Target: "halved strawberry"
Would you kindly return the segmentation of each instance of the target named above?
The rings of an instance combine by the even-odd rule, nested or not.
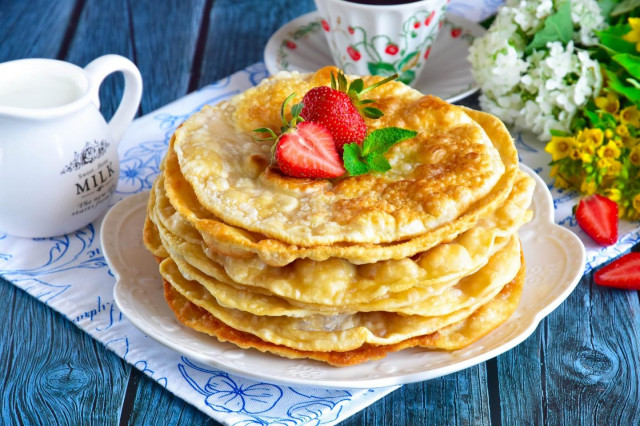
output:
[[[293,177],[318,178],[331,178],[338,177],[344,174],[345,170],[339,157],[332,137],[328,130],[319,124],[308,122],[301,122],[280,137],[275,148],[275,157],[283,173]]]
[[[363,117],[378,118],[384,115],[379,109],[367,106],[375,101],[369,100],[360,100],[361,95],[387,82],[397,78],[396,74],[365,88],[363,79],[357,79],[348,84],[343,72],[339,72],[337,78],[331,73],[331,87],[323,86],[313,88],[306,93],[302,101],[303,107],[299,115],[306,120],[321,124],[328,129],[334,139],[338,153],[342,154],[344,145],[348,143],[355,143],[360,144],[365,138],[367,134],[367,127]]]
[[[345,172],[344,166],[337,152],[333,137],[327,129],[320,124],[305,121],[299,114],[303,107],[301,103],[293,105],[291,109],[292,118],[289,122],[285,118],[285,110],[287,105],[296,94],[291,94],[283,103],[281,107],[281,116],[283,124],[280,137],[270,128],[258,128],[253,132],[270,135],[266,138],[258,138],[258,140],[275,140],[272,150],[273,156],[283,173],[292,177],[313,178],[332,178],[342,176]]]
[[[597,243],[604,246],[613,244],[617,242],[618,234],[618,205],[613,201],[605,197],[595,194],[580,200],[577,208],[575,214],[578,225]]]
[[[632,252],[623,256],[602,268],[596,272],[594,277],[597,284],[604,286],[630,290],[640,290],[640,252]]]

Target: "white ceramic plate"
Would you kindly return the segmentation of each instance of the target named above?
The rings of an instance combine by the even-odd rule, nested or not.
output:
[[[424,70],[414,87],[424,94],[433,94],[451,103],[475,92],[478,88],[471,73],[471,65],[467,59],[469,46],[475,37],[481,36],[486,31],[481,26],[456,15],[450,14],[445,21],[432,48]],[[334,64],[321,24],[321,18],[316,10],[299,17],[286,24],[273,34],[265,47],[264,60],[268,70],[272,75],[282,70],[287,71],[313,72],[324,66]]]
[[[157,265],[151,254],[145,250],[141,241],[148,193],[141,193],[128,197],[113,207],[104,219],[101,231],[101,238],[104,254],[117,278],[114,293],[115,300],[122,313],[140,330],[164,345],[200,362],[228,372],[264,381],[330,388],[366,388],[388,386],[426,380],[459,371],[494,357],[514,347],[532,334],[539,322],[565,300],[582,276],[585,262],[585,249],[579,239],[570,231],[553,223],[553,204],[551,196],[544,182],[526,166],[520,167],[535,178],[537,184],[533,199],[534,219],[520,230],[527,267],[526,280],[521,303],[511,318],[494,331],[468,347],[454,352],[435,351],[413,348],[391,354],[383,359],[349,367],[337,368],[313,360],[292,360],[253,350],[242,350],[230,343],[220,343],[216,339],[190,329],[178,322],[163,298],[162,281]]]

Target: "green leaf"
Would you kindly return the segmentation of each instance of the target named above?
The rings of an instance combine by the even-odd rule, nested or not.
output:
[[[368,69],[370,74],[375,75],[386,76],[390,76],[396,73],[396,71],[393,65],[388,63],[382,62],[368,62]]]
[[[366,107],[362,109],[363,114],[364,113],[365,117],[373,119],[377,119],[383,116],[384,115],[382,111],[380,109],[372,107]]]
[[[366,161],[370,168],[374,171],[384,173],[391,169],[391,166],[388,160],[382,154],[374,153],[367,156]]]
[[[339,72],[337,77],[338,83],[338,90],[346,93],[347,91],[348,84],[345,75],[341,72]]]
[[[266,133],[270,135],[270,137],[266,138],[257,138],[256,136],[256,140],[262,141],[273,140],[277,139],[277,135],[276,134],[272,129],[263,127],[261,128],[253,129],[253,133],[254,132],[262,134]]]
[[[388,127],[390,128],[377,129],[370,133],[363,142],[362,152],[365,157],[372,153],[383,154],[387,152],[390,147],[399,142],[416,136],[417,132],[410,130],[394,127]]]
[[[555,129],[550,129],[550,133],[552,136],[561,137],[566,137],[571,135],[572,134],[568,132]]]
[[[561,41],[564,45],[572,39],[574,31],[573,24],[571,17],[571,1],[567,0],[559,6],[557,12],[546,19],[543,28],[535,34],[534,38],[531,42],[525,49],[525,54],[530,54],[533,50],[546,47],[548,42]]]
[[[359,145],[355,143],[351,143],[343,145],[343,162],[344,166],[348,173],[352,176],[356,176],[368,173],[370,169],[369,165],[366,163],[362,157],[362,153],[361,149]]]
[[[640,78],[640,57],[624,53],[613,55],[612,59],[619,64],[630,73],[632,77],[637,79]]]
[[[637,53],[636,51],[635,44],[627,41],[623,39],[623,36],[629,32],[631,28],[628,24],[612,26],[606,30],[596,33],[602,46],[615,52],[633,54]]]
[[[363,80],[360,78],[351,82],[351,83],[348,90],[350,92],[354,91],[357,95],[358,94],[364,89],[364,84]]]
[[[621,95],[626,97],[633,102],[636,103],[640,101],[640,89],[633,87],[626,86],[618,77],[615,73],[609,70],[605,70],[606,74],[609,79],[609,87],[616,92]]]
[[[610,15],[611,12],[618,3],[617,0],[598,0],[598,4],[600,7],[601,11],[601,15],[606,18]]]
[[[624,0],[618,4],[611,12],[611,16],[617,16],[629,12],[633,11],[635,8],[640,7],[640,0]]]

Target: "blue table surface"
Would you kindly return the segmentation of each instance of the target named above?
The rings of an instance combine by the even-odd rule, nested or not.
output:
[[[572,295],[538,327],[525,342],[499,357],[457,373],[429,381],[407,385],[346,420],[344,425],[495,424],[557,424],[640,425],[640,301],[637,292],[616,291],[595,286],[591,273],[583,278]],[[312,0],[189,0],[89,0],[0,0],[0,62],[27,57],[59,58],[83,66],[99,55],[115,53],[131,58],[141,70],[145,87],[138,115],[144,115],[188,93],[261,60],[267,39],[284,23],[315,8]],[[88,336],[61,315],[0,278],[0,372],[0,424],[217,424],[203,413],[174,396]],[[115,110],[122,88],[118,77],[110,77],[101,90],[104,113],[108,116]],[[477,107],[477,97],[462,102]]]

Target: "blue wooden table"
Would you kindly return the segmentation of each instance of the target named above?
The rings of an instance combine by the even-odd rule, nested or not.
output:
[[[599,288],[587,274],[567,301],[541,323],[536,332],[521,345],[490,361],[449,376],[404,386],[346,421],[344,425],[495,424],[555,424],[640,425],[640,303],[638,293]],[[313,0],[160,0],[0,0],[0,62],[27,57],[59,58],[83,66],[98,56],[113,52],[131,58],[141,70],[145,87],[139,114],[144,115],[184,95],[263,59],[263,49],[270,35],[287,21],[314,9]],[[212,419],[168,392],[88,336],[60,314],[0,278],[0,424],[216,424]],[[121,80],[112,76],[102,89],[104,113],[112,115],[121,92]]]

